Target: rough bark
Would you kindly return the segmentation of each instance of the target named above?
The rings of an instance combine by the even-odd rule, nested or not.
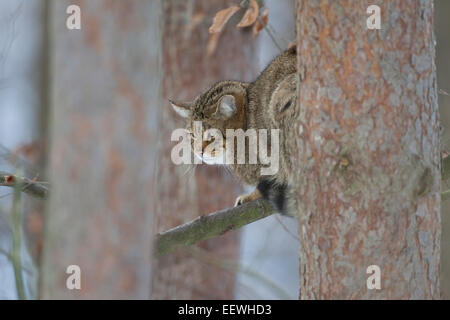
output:
[[[161,1],[124,0],[75,1],[82,9],[82,30],[70,30],[66,29],[66,9],[73,1],[51,1],[50,51],[51,111],[50,150],[48,172],[52,187],[45,224],[44,249],[42,260],[40,290],[42,298],[83,298],[132,298],[143,299],[150,297],[151,273],[152,214],[155,206],[155,165],[158,152],[161,100]],[[67,290],[66,285],[66,267],[77,264],[81,269],[81,290]]]
[[[289,133],[292,139],[293,183],[298,204],[300,243],[300,299],[377,299],[439,298],[440,212],[440,181],[439,120],[437,97],[433,24],[433,0],[371,1],[297,1],[297,40],[300,78],[299,93],[300,112],[296,125]],[[367,6],[377,4],[381,9],[381,30],[366,29]],[[371,265],[378,265],[381,270],[381,290],[368,290],[366,268]]]
[[[226,26],[219,40],[216,52],[208,58],[206,52],[209,35],[208,29],[216,12],[231,5],[229,1],[222,0],[218,1],[202,0],[189,1],[171,0],[164,2],[164,31],[163,42],[164,93],[165,99],[191,100],[216,81],[228,79],[248,80],[252,79],[256,59],[253,53],[253,41],[251,31],[235,29],[239,14]],[[159,203],[157,208],[158,222],[158,231],[162,232],[196,218],[201,214],[205,214],[232,206],[235,198],[239,193],[238,182],[231,174],[216,166],[199,165],[190,171],[187,166],[175,166],[170,159],[170,152],[175,143],[170,141],[171,132],[176,128],[185,127],[184,121],[170,109],[170,105],[167,101],[163,106],[162,151],[159,163],[158,191]],[[159,259],[154,282],[154,298],[185,299],[194,299],[233,298],[234,290],[234,274],[215,266],[203,263],[194,257],[175,253]],[[217,238],[202,242],[198,245],[223,259],[233,260],[238,258],[239,250],[238,232],[231,232]]]

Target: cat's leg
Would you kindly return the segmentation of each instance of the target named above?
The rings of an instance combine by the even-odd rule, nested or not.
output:
[[[242,195],[237,198],[235,202],[235,206],[241,205],[241,204],[252,201],[258,199],[262,198],[262,196],[260,192],[256,187],[255,190],[252,192],[251,193]]]

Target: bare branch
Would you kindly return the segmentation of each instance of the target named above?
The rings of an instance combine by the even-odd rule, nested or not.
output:
[[[12,188],[16,187],[16,180],[21,191],[30,195],[38,198],[45,199],[48,195],[49,190],[47,186],[46,186],[40,182],[22,177],[17,177],[16,175],[5,172],[0,171],[0,186],[12,187]]]
[[[21,187],[20,182],[16,180],[14,191],[14,198],[13,203],[11,224],[12,238],[12,246],[11,259],[13,266],[17,293],[20,300],[25,300],[26,298],[25,288],[22,270],[21,245],[22,240],[21,237],[22,233],[21,202]]]
[[[200,216],[194,220],[157,235],[155,243],[155,256],[161,256],[171,252],[178,248],[189,246],[203,240],[218,236],[232,230],[238,229],[245,225],[271,215],[276,212],[273,208],[267,201],[261,200],[257,200],[232,208],[223,210],[204,216]]]

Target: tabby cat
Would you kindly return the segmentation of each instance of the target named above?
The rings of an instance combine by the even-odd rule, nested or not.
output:
[[[230,164],[235,174],[246,184],[257,186],[252,193],[239,196],[236,201],[235,205],[239,205],[262,197],[272,202],[280,213],[288,213],[287,191],[288,191],[286,168],[289,164],[289,158],[287,154],[286,139],[284,132],[296,112],[296,89],[297,85],[296,66],[296,49],[293,47],[285,51],[271,62],[264,70],[255,81],[249,83],[236,81],[222,81],[213,85],[206,91],[189,103],[170,101],[174,110],[181,116],[187,120],[187,131],[192,134],[194,121],[201,121],[204,130],[215,128],[221,132],[225,141],[226,129],[241,129],[245,131],[249,129],[280,129],[279,152],[279,171],[272,175],[261,175],[261,169],[264,165],[258,161],[256,164]],[[195,154],[209,164],[223,164],[223,154],[207,153],[207,145],[213,141],[203,141],[201,150]],[[245,151],[248,152],[249,142],[247,138]],[[267,139],[270,151],[271,139]]]

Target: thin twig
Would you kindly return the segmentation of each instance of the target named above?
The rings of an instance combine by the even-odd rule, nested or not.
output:
[[[221,258],[205,250],[198,247],[190,247],[188,252],[194,257],[205,263],[215,266],[227,271],[231,272],[235,274],[240,272],[249,276],[259,281],[263,284],[273,292],[278,294],[279,298],[284,299],[293,299],[290,294],[279,285],[273,281],[264,274],[256,271],[249,267],[247,267],[240,263],[235,261],[227,260]]]
[[[0,249],[0,254],[3,254],[4,255],[12,262],[13,257],[12,257],[11,253],[10,253],[5,250],[1,248]],[[31,275],[34,273],[28,268],[24,266],[22,266],[22,270]]]
[[[439,89],[438,93],[443,95],[450,96],[450,94],[442,89]]]
[[[0,254],[2,254],[6,256],[7,258],[11,260],[12,257],[10,253],[5,250],[1,248],[0,249]]]
[[[263,28],[267,33],[272,41],[278,49],[280,53],[284,51],[283,50],[276,40],[275,37],[271,31],[268,27],[269,23],[265,24],[262,20],[260,16],[258,18],[259,23],[264,26]]]
[[[21,235],[22,231],[21,208],[21,188],[20,182],[15,184],[14,193],[11,224],[12,236],[12,247],[11,258],[14,270],[15,279],[17,292],[19,300],[25,300],[26,298],[22,269],[21,252]]]
[[[289,230],[288,228],[281,220],[279,216],[275,216],[276,219],[280,225],[287,233],[288,234],[297,241],[301,240],[299,238],[299,237]]]
[[[45,199],[48,194],[48,187],[43,184],[47,183],[42,183],[34,180],[16,176],[16,175],[5,172],[0,171],[0,186],[12,187],[13,189],[17,184],[21,191],[26,193],[34,197]]]

